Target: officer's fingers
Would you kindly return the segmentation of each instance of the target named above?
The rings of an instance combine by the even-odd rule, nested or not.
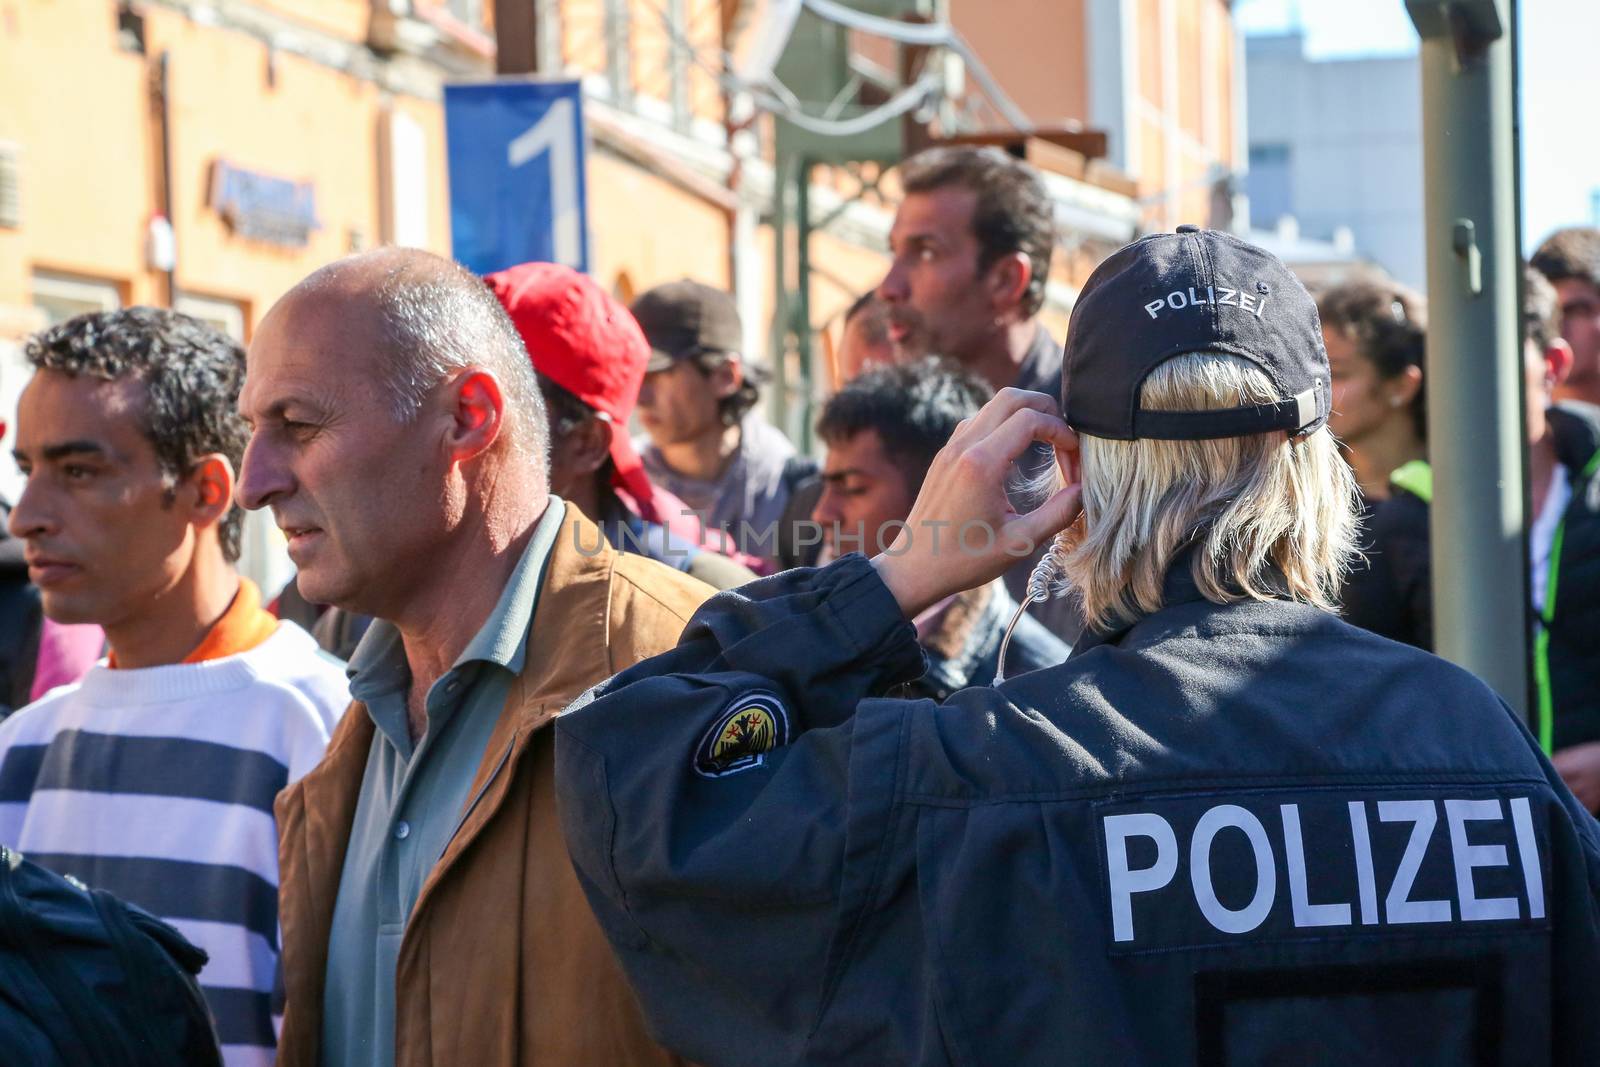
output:
[[[935,458],[936,464],[941,457],[946,458],[960,451],[970,443],[970,437],[975,416],[970,416],[960,421]]]
[[[966,432],[966,437],[974,440],[986,438],[1018,411],[1029,409],[1054,416],[1060,408],[1057,400],[1043,393],[1008,387],[1000,390],[980,410],[971,420]]]
[[[1015,411],[979,444],[969,451],[982,459],[985,467],[999,466],[1003,470],[1038,441],[1070,453],[1076,453],[1078,446],[1077,437],[1054,411],[1042,411],[1034,407],[1024,407]]]
[[[1025,544],[1029,550],[1053,538],[1072,524],[1082,512],[1081,485],[1073,484],[1062,487],[1036,509],[1009,521],[1006,525],[1008,539],[1018,545]]]

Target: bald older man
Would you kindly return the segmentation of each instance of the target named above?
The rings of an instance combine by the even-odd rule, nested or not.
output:
[[[650,1039],[571,870],[553,807],[551,719],[578,694],[623,667],[670,648],[709,587],[645,558],[615,554],[586,517],[549,492],[546,416],[527,354],[505,312],[481,281],[452,263],[422,252],[386,249],[340,261],[308,277],[270,310],[250,346],[240,410],[253,429],[237,488],[244,507],[273,509],[307,598],[376,617],[348,668],[354,698],[323,763],[280,797],[282,966],[287,997],[279,1064],[390,1067],[671,1063]]]

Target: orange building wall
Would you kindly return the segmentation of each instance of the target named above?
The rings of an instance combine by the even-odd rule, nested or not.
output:
[[[1237,158],[1235,135],[1237,126],[1237,116],[1242,113],[1244,101],[1235,99],[1235,77],[1237,34],[1231,15],[1231,7],[1222,0],[1212,0],[1207,9],[1207,16],[1212,23],[1214,39],[1212,80],[1206,89],[1213,99],[1227,104],[1219,107],[1214,141],[1210,146],[1222,161],[1231,167],[1244,162]]]
[[[1230,169],[1237,164],[1234,142],[1235,117],[1244,102],[1235,98],[1233,78],[1236,36],[1229,0],[1137,0],[1137,48],[1139,98],[1133,125],[1139,145],[1138,163],[1133,174],[1146,207],[1147,225],[1164,229],[1182,222],[1208,223],[1212,207],[1209,180],[1215,167]]]
[[[713,71],[717,65],[716,57],[721,55],[723,43],[722,30],[722,14],[723,0],[686,0],[688,23],[686,33],[699,55],[710,60],[712,70],[701,64],[691,64],[689,72],[689,98],[692,115],[720,121],[724,119],[723,89]]]
[[[1179,87],[1177,106],[1179,127],[1182,132],[1198,140],[1202,137],[1203,109],[1206,102],[1205,89],[1206,85],[1201,76],[1202,66],[1205,61],[1201,32],[1202,6],[1191,2],[1176,4],[1177,32],[1177,63],[1176,80]]]
[[[352,41],[358,41],[366,38],[372,7],[372,0],[257,0],[258,7],[319,30]]]
[[[665,0],[629,0],[630,63],[634,93],[665,101],[670,99],[670,53],[672,38],[662,17],[666,7]]]
[[[1166,75],[1163,59],[1162,16],[1165,0],[1137,0],[1138,12],[1136,23],[1139,33],[1137,52],[1139,67],[1138,83],[1142,99],[1158,109],[1163,106]]]
[[[594,276],[610,289],[625,275],[636,293],[665,282],[687,277],[729,289],[728,224],[722,210],[635,166],[599,151],[588,154],[588,181],[591,264]]]
[[[36,266],[77,273],[92,273],[135,286],[134,299],[142,298],[144,225],[153,201],[153,153],[143,116],[146,97],[144,61],[117,50],[109,5],[79,0],[69,3],[10,6],[10,18],[0,20],[0,122],[0,138],[20,145],[22,230],[0,229],[0,305],[29,306],[30,270]]]
[[[563,62],[568,68],[582,72],[604,73],[606,69],[605,34],[605,21],[603,0],[565,0],[561,6],[560,24]]]
[[[22,164],[22,229],[0,231],[0,308],[28,308],[33,270],[48,269],[116,283],[127,303],[159,303],[165,298],[165,277],[146,266],[146,226],[159,204],[159,155],[147,83],[157,55],[168,52],[174,222],[180,289],[189,294],[232,300],[244,306],[247,331],[286,289],[313,269],[352,250],[383,240],[379,128],[387,106],[416,119],[424,135],[428,193],[427,247],[447,253],[449,233],[442,111],[436,103],[408,97],[388,99],[376,86],[279,50],[270,80],[266,44],[246,34],[194,22],[155,6],[146,9],[146,57],[119,50],[112,7],[101,0],[64,0],[22,6],[9,31],[0,22],[0,99],[19,103],[0,109],[0,139],[20,143]],[[212,172],[217,160],[274,177],[314,183],[319,228],[305,248],[288,248],[235,236],[209,204]],[[307,2],[300,6],[331,17],[352,4]]]
[[[1141,198],[1148,202],[1147,224],[1157,226],[1209,219],[1210,193],[1205,180],[1212,165],[1234,166],[1235,113],[1244,103],[1234,98],[1234,30],[1230,0],[1129,0],[1136,39],[1126,54],[1137,69],[1131,72],[1134,91],[1127,117],[1134,151],[1130,168]],[[1116,59],[1087,53],[1086,0],[1006,0],[1002,9],[991,0],[952,0],[952,23],[979,55],[1007,93],[1036,122],[1047,125],[1065,120],[1089,121],[1088,77],[1096,64]],[[978,91],[969,77],[968,93]]]
[[[1084,0],[1005,0],[1003,7],[992,0],[951,0],[951,23],[1013,100],[1031,119],[1044,126],[1070,119],[1082,120],[1088,113],[1088,82],[1085,58],[1086,29]]]

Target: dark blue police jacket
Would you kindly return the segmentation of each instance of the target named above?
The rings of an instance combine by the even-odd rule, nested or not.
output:
[[[1600,1063],[1600,834],[1502,703],[1478,680],[1441,660],[1289,601],[1210,604],[1175,567],[1165,608],[1116,633],[1086,638],[1066,663],[938,703],[878,697],[922,669],[914,632],[867,560],[852,555],[819,570],[793,570],[711,599],[694,618],[676,650],[623,671],[557,720],[557,780],[565,833],[579,876],[660,1041],[703,1064],[1465,1064]]]

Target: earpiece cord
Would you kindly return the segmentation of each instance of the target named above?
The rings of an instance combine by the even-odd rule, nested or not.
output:
[[[1002,638],[997,669],[993,684],[999,686],[1005,679],[1005,659],[1012,634],[1020,622],[1029,605],[1035,601],[1034,593],[1030,591],[1018,606]]]
[[[1052,587],[1058,585],[1065,567],[1065,550],[1058,539],[1041,558],[1030,575],[1024,598],[1018,606],[1003,636],[1000,647],[996,673],[993,684],[1000,685],[1005,679],[1005,664],[1009,643],[1026,610],[1032,603],[1044,601],[1063,594],[1066,590]]]

